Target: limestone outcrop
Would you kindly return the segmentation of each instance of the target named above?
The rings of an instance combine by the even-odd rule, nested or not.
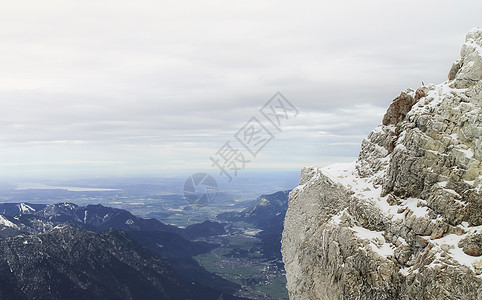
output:
[[[450,68],[448,81],[441,84],[424,86],[416,90],[408,89],[396,97],[388,109],[381,124],[363,140],[358,160],[350,164],[337,164],[322,168],[308,167],[302,170],[300,185],[290,193],[289,207],[286,215],[282,243],[282,251],[286,269],[290,299],[482,299],[482,201],[481,192],[482,170],[482,29],[476,28],[469,32],[461,51],[461,58]]]

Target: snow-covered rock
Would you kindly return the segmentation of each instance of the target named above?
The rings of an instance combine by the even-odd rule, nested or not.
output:
[[[0,216],[0,225],[4,227],[9,227],[18,229],[18,226],[13,223],[6,218],[5,216],[1,215]]]
[[[290,200],[283,234],[282,249],[291,299],[482,299],[482,199],[481,194],[482,162],[482,29],[473,29],[467,36],[461,52],[461,58],[453,65],[447,82],[404,91],[390,105],[380,126],[373,130],[363,142],[358,160],[350,164],[338,164],[323,168],[309,167],[302,170],[300,185],[290,193]]]

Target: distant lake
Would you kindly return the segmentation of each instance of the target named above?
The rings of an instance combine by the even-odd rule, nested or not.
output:
[[[64,190],[76,192],[81,192],[92,191],[96,192],[105,191],[120,191],[120,189],[95,188],[89,187],[82,187],[60,186],[54,186],[36,183],[28,183],[24,184],[20,184],[14,189],[19,190],[36,190],[40,189],[45,190]]]

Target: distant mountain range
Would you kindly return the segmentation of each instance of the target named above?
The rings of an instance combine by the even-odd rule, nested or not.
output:
[[[232,222],[242,221],[250,223],[262,230],[258,235],[262,242],[263,253],[266,258],[271,259],[281,260],[281,240],[285,215],[288,208],[288,200],[290,190],[286,191],[280,191],[272,194],[262,195],[255,200],[248,208],[240,212],[228,212],[220,214],[216,217],[220,220]]]
[[[70,203],[62,203],[51,205],[20,203],[6,203],[0,205],[0,299],[219,299],[241,299],[231,295],[239,289],[238,285],[206,271],[191,257],[211,250],[218,246],[194,240],[200,237],[225,234],[224,224],[208,221],[182,229],[165,224],[157,220],[139,218],[124,210],[96,205],[80,206]]]

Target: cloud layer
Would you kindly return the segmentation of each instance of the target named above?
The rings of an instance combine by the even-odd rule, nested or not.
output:
[[[457,57],[466,32],[480,23],[481,1],[467,1],[463,4],[453,1],[338,1],[334,4],[321,1],[145,1],[41,1],[20,1],[3,4],[0,15],[0,176],[33,176],[163,174],[209,168],[209,159],[276,91],[280,91],[300,110],[300,115],[289,123],[251,164],[252,168],[277,167],[298,168],[304,165],[350,160],[356,157],[361,140],[380,120],[385,109],[401,89],[418,87],[422,82],[444,82],[450,65]]]

